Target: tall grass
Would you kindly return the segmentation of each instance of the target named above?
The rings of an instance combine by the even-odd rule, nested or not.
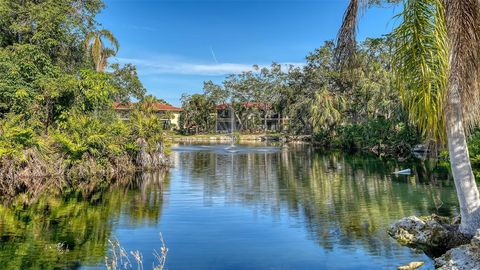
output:
[[[108,240],[110,247],[110,256],[105,256],[105,265],[108,270],[118,270],[123,269],[127,270],[133,269],[142,270],[144,269],[143,256],[140,251],[136,250],[128,252],[123,248],[118,240]],[[152,270],[163,270],[165,265],[168,251],[168,249],[165,244],[162,234],[160,232],[160,237],[162,245],[160,253],[156,250],[153,251],[153,253],[155,260],[152,264]]]

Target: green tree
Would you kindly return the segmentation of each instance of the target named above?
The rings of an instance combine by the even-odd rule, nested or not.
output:
[[[402,98],[409,112],[410,119],[419,125],[424,134],[440,141],[447,141],[451,167],[459,201],[462,219],[459,231],[467,235],[473,235],[480,226],[480,196],[471,167],[466,139],[466,135],[471,127],[477,124],[480,116],[478,112],[480,92],[478,83],[480,56],[480,3],[475,0],[460,1],[420,0],[405,0],[402,15],[403,21],[393,34],[399,41],[396,50],[396,71],[401,77],[403,89]],[[356,8],[348,8],[338,39],[339,60],[352,59],[353,53],[342,48],[350,46],[356,23],[348,23],[356,20]],[[358,5],[358,1],[352,0],[351,5]],[[417,70],[415,74],[409,68]]]
[[[50,57],[53,63],[65,70],[72,71],[84,63],[84,52],[81,45],[84,39],[84,34],[94,30],[96,24],[95,19],[96,14],[104,7],[102,0],[3,0],[0,3],[0,48],[5,48],[13,45],[28,44],[37,46],[42,52]]]
[[[156,104],[161,101],[152,95],[146,95],[141,101],[137,103],[134,109],[130,114],[128,123],[131,134],[131,143],[135,143],[139,138],[143,139],[147,142],[149,151],[155,151],[158,143],[163,142],[164,134],[164,119],[170,119],[171,115],[168,113],[159,117],[158,113],[155,109]]]
[[[211,100],[207,99],[205,95],[199,94],[188,95],[184,94],[181,99],[182,101],[182,108],[183,110],[180,116],[180,126],[188,132],[194,131],[197,134],[203,132],[210,132],[214,130],[214,126],[215,122],[212,115],[215,111],[215,104]]]
[[[111,65],[112,71],[112,79],[114,84],[118,90],[114,96],[114,100],[118,102],[125,102],[129,101],[132,97],[139,100],[143,99],[146,92],[145,88],[138,77],[137,68],[131,64],[127,64],[122,67],[116,63]]]
[[[139,79],[135,66],[112,64],[110,72],[105,72],[108,57],[118,51],[118,43],[110,31],[97,29],[96,15],[103,7],[103,1],[97,0],[0,0],[0,187],[0,197],[13,196],[19,192],[34,196],[46,187],[82,189],[94,190],[132,169],[137,150],[135,143],[139,136],[150,144],[156,145],[163,140],[162,125],[155,126],[160,120],[152,113],[136,114],[134,118],[139,123],[121,121],[111,106],[114,101],[128,101],[132,98],[143,100],[146,91]],[[82,181],[62,181],[75,175]],[[101,176],[100,182],[95,181],[96,176]],[[106,47],[107,41],[112,46]]]
[[[210,81],[205,81],[203,87],[204,94],[210,101],[216,105],[223,104],[227,102],[229,97],[229,93],[225,90],[225,88],[220,85],[218,85],[209,80]]]
[[[118,51],[119,47],[118,41],[110,31],[105,29],[91,32],[86,35],[85,42],[85,48],[90,55],[93,62],[95,66],[96,72],[102,72],[106,70],[108,58],[115,56]],[[111,48],[106,46],[106,41],[110,42]]]
[[[254,64],[253,70],[235,74],[229,75],[223,83],[226,94],[226,99],[230,99],[231,104],[240,123],[240,129],[249,130],[255,130],[260,129],[267,130],[267,120],[273,116],[276,111],[278,112],[281,106],[279,102],[287,84],[287,76],[282,70],[282,65],[273,62],[269,68],[265,67],[261,68]]]
[[[315,98],[311,100],[310,111],[311,122],[315,131],[325,130],[330,131],[334,128],[334,126],[340,122],[342,115],[340,111],[342,104],[342,98],[337,98],[330,93],[327,89],[324,89],[319,91],[315,94]]]

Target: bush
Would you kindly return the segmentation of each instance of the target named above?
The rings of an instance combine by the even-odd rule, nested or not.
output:
[[[163,122],[157,115],[147,107],[144,106],[143,103],[139,103],[137,107],[132,111],[129,118],[128,125],[130,133],[129,136],[130,144],[134,147],[136,140],[140,138],[145,139],[148,145],[148,151],[155,151],[157,143],[160,143],[164,141],[163,136],[164,138]]]
[[[475,129],[471,134],[468,140],[468,148],[472,165],[474,167],[476,167],[476,169],[480,169],[480,129]]]
[[[7,115],[7,117],[3,119],[0,119],[0,157],[21,157],[24,150],[31,148],[36,148],[40,149],[44,147],[41,143],[39,137],[34,130],[33,125],[25,123],[20,116],[16,115]]]
[[[381,118],[377,118],[375,119],[371,119],[364,123],[360,124],[350,124],[339,128],[338,133],[334,140],[334,143],[341,148],[352,151],[363,150],[370,151],[380,155],[399,156],[406,156],[410,154],[412,147],[420,142],[420,136],[413,127],[401,122],[393,122],[393,121]]]
[[[60,124],[58,129],[54,132],[54,140],[60,152],[65,156],[66,160],[73,163],[80,160],[86,154],[96,159],[101,163],[108,162],[109,159],[124,154],[127,150],[125,146],[128,145],[129,131],[128,126],[116,117],[109,115],[97,116],[93,114],[72,114],[66,117],[65,121]]]

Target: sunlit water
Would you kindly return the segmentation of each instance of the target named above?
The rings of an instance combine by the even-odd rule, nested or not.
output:
[[[392,269],[412,261],[426,261],[425,269],[433,268],[433,262],[422,254],[400,246],[386,234],[387,226],[401,217],[434,213],[454,216],[458,210],[452,181],[445,175],[432,174],[422,166],[414,166],[414,176],[393,176],[392,172],[409,166],[367,157],[327,153],[304,146],[276,147],[240,146],[230,149],[225,145],[178,145],[173,148],[172,158],[175,165],[165,177],[158,174],[145,174],[134,181],[130,188],[117,188],[86,201],[75,198],[58,198],[46,196],[30,207],[12,206],[0,208],[0,269],[102,268],[109,247],[107,240],[117,238],[126,250],[141,250],[145,269],[150,269],[154,260],[153,252],[161,247],[159,233],[162,232],[168,248],[167,269]]]

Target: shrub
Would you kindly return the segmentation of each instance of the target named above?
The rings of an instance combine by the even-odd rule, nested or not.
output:
[[[141,103],[139,103],[137,107],[131,112],[128,123],[129,130],[130,132],[129,137],[130,151],[135,149],[134,143],[140,138],[145,139],[148,145],[148,151],[155,151],[157,143],[163,142],[164,133],[162,120],[152,111]]]
[[[21,118],[21,116],[15,115],[7,115],[7,117],[3,119],[0,119],[0,157],[14,157],[21,157],[24,150],[31,148],[43,149],[45,145],[42,145],[41,141],[35,131],[32,124],[26,124]]]
[[[380,155],[403,156],[409,155],[412,147],[420,142],[420,137],[414,128],[402,122],[394,122],[390,120],[381,118],[377,118],[375,119],[370,119],[364,123],[358,124],[351,124],[338,128],[338,134],[334,140],[335,144],[347,150],[353,151],[360,150],[365,150],[373,152]]]
[[[86,154],[96,159],[101,163],[108,162],[109,159],[124,154],[126,150],[125,146],[128,140],[129,134],[128,126],[123,122],[117,118],[111,115],[96,116],[95,114],[72,114],[66,117],[65,121],[59,124],[59,128],[55,131],[54,138],[60,152],[65,155],[66,160],[73,163],[80,160]]]
[[[475,129],[471,134],[468,140],[468,148],[472,165],[473,166],[477,168],[477,169],[480,168],[480,129]]]

